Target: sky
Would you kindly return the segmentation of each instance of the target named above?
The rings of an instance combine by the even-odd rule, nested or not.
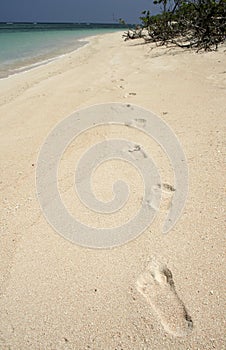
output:
[[[140,14],[144,10],[149,9],[153,14],[157,14],[157,7],[153,4],[153,0],[0,0],[0,22],[14,22],[18,21],[25,22],[100,22],[104,23],[113,22],[117,22],[117,19],[122,18],[128,23],[138,23]]]

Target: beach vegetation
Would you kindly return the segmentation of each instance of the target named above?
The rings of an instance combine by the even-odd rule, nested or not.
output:
[[[178,0],[174,1],[170,0],[155,0],[154,3],[160,6],[161,12],[156,15],[152,15],[150,10],[143,11],[140,18],[141,25],[135,29],[131,29],[126,33],[124,35],[125,40],[138,38],[142,38],[147,42],[153,42],[157,45],[166,45],[173,44],[183,48],[193,48],[198,51],[202,49],[206,51],[217,49],[219,44],[224,43],[226,38],[226,0]]]

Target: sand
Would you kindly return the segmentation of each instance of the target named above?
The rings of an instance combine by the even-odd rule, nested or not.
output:
[[[224,222],[225,194],[223,164],[223,143],[226,109],[226,68],[225,47],[221,47],[218,52],[198,53],[172,48],[155,48],[140,41],[123,42],[120,32],[92,38],[87,46],[43,66],[0,80],[1,214],[0,311],[0,349],[22,350],[31,349],[108,349],[170,349],[191,350],[225,349],[224,322],[225,265],[224,260]],[[71,243],[55,232],[45,219],[36,196],[35,175],[39,150],[50,130],[58,123],[76,110],[98,103],[118,102],[137,105],[153,112],[167,122],[179,139],[186,155],[189,168],[189,192],[183,213],[175,226],[166,236],[160,232],[167,208],[167,198],[155,220],[145,232],[131,242],[113,249],[88,249]],[[131,196],[123,213],[113,217],[109,216],[93,215],[79,203],[73,191],[73,171],[76,161],[84,150],[98,140],[104,140],[108,136],[127,136],[137,143],[142,142],[154,156],[164,183],[174,187],[172,170],[165,154],[135,130],[111,125],[95,129],[80,136],[65,152],[59,174],[59,187],[62,192],[62,197],[72,213],[91,225],[119,225],[137,209],[143,184],[133,168],[126,169],[114,160],[102,172],[99,168],[95,176],[94,187],[100,199],[107,200],[113,195],[109,187],[118,174],[128,180],[131,186]]]

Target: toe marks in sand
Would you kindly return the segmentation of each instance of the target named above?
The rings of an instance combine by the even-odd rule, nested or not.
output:
[[[153,259],[152,261],[145,271],[139,277],[136,284],[137,289],[144,297],[150,305],[166,331],[175,336],[184,336],[189,334],[193,327],[193,323],[183,303],[178,296],[175,287],[172,274],[166,265],[160,263]]]

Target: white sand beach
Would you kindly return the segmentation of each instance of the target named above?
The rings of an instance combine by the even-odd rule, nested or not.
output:
[[[225,282],[224,239],[225,189],[223,161],[223,142],[225,134],[226,98],[226,46],[220,47],[217,52],[197,53],[172,47],[166,48],[144,44],[142,40],[124,42],[120,32],[92,37],[89,44],[48,64],[0,80],[1,213],[0,250],[0,350],[46,349],[51,350],[69,349],[120,350],[194,350],[225,349]],[[175,226],[168,234],[163,235],[161,229],[168,203],[166,198],[157,217],[147,230],[131,242],[113,249],[88,249],[69,242],[53,230],[44,217],[37,198],[35,182],[37,159],[41,145],[53,127],[76,110],[96,104],[118,102],[137,105],[151,111],[160,117],[170,126],[179,139],[187,158],[189,170],[189,194],[182,214]],[[76,198],[73,186],[73,170],[80,155],[93,143],[117,136],[127,137],[137,143],[142,142],[154,156],[164,183],[174,186],[174,179],[167,156],[150,140],[132,129],[112,125],[96,128],[79,136],[65,153],[59,172],[59,188],[66,205],[74,215],[94,226],[120,225],[136,212],[142,190],[142,182],[134,169],[122,167],[116,160],[112,162],[110,171],[98,169],[94,183],[95,189],[101,199],[108,200],[112,194],[108,184],[119,174],[130,182],[131,196],[124,211],[114,216],[91,215]]]

